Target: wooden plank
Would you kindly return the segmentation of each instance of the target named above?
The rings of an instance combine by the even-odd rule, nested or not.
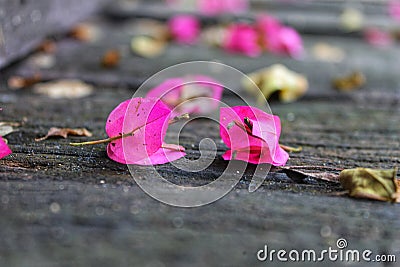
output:
[[[68,1],[56,0],[39,1],[23,0],[19,1],[9,0],[0,0],[0,68],[16,59],[26,55],[38,46],[42,42],[44,38],[52,34],[65,32],[71,26],[94,12],[99,10],[106,2],[105,0],[85,1]]]

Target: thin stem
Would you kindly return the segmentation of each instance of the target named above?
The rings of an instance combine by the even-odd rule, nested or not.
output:
[[[117,136],[112,137],[105,139],[90,141],[83,142],[77,143],[70,143],[70,145],[75,146],[93,145],[98,144],[106,143],[123,138],[130,136],[133,136],[135,131],[136,131],[140,128],[136,128],[136,129],[128,133]]]
[[[294,147],[284,145],[280,144],[280,147],[287,152],[290,152],[297,153],[302,151],[302,147],[300,146],[296,148]]]
[[[70,143],[71,146],[76,146],[93,145],[105,143],[108,143],[116,140],[134,135],[136,131],[148,124],[144,124],[146,125],[140,126],[127,133],[112,137],[104,139],[98,140],[90,141],[75,143]],[[188,119],[190,114],[186,113],[179,116],[177,116],[168,121],[168,124],[172,124],[177,122],[183,119]]]

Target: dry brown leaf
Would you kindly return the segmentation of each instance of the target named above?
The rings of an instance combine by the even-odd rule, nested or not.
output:
[[[120,59],[120,53],[118,50],[114,49],[109,49],[111,50],[106,51],[103,56],[101,60],[101,65],[106,68],[112,68],[116,67],[119,63]]]
[[[363,86],[366,82],[366,78],[365,78],[364,74],[359,71],[354,71],[348,75],[341,77],[340,77],[333,79],[332,84],[334,88],[340,91],[347,92],[352,91],[358,89]]]
[[[10,89],[19,89],[31,86],[41,81],[42,79],[40,74],[38,73],[30,77],[15,76],[11,76],[8,80],[7,82]]]
[[[298,167],[303,169],[301,170],[300,170],[294,166],[290,166],[286,167],[280,167],[283,171],[285,173],[289,176],[288,177],[296,181],[297,180],[302,180],[308,177],[331,182],[335,182],[338,183],[339,181],[339,175],[331,171],[338,171],[338,169],[329,169],[329,173],[327,170],[321,170],[325,168],[324,166],[310,166],[313,167],[309,170],[303,170],[308,168],[306,167],[308,166],[300,166]]]
[[[56,46],[57,48],[55,41],[47,39],[48,40],[44,40],[38,47],[37,50],[41,52],[50,53],[54,53],[56,50]]]
[[[400,202],[400,195],[399,180],[396,179],[397,172],[397,168],[387,170],[364,168],[357,168],[353,169],[349,169],[343,170],[340,174],[340,182],[344,188],[349,191],[349,196],[357,198],[364,198],[382,201],[393,202]]]
[[[93,86],[86,83],[82,81],[73,79],[62,79],[64,80],[59,80],[43,83],[39,83],[34,86],[34,92],[37,93],[47,95],[48,97],[58,99],[63,98],[67,98],[72,99],[85,97],[89,95],[93,92]]]
[[[84,136],[91,137],[92,135],[92,133],[86,129],[84,128],[61,128],[53,127],[51,128],[50,128],[47,134],[43,137],[35,139],[35,141],[42,141],[47,139],[50,137],[61,137],[66,138],[69,136],[67,135],[80,136]]]
[[[93,42],[99,39],[101,34],[101,31],[98,26],[88,22],[84,22],[86,23],[80,23],[73,28],[70,32],[70,36],[80,41],[87,42]]]

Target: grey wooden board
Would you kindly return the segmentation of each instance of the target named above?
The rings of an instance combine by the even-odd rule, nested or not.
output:
[[[6,79],[9,74],[30,75],[39,70],[27,59],[1,73],[0,88],[1,121],[22,121],[25,116],[27,121],[19,130],[7,136],[13,154],[1,160],[0,171],[0,266],[188,266],[262,266],[268,263],[257,263],[255,253],[266,244],[272,249],[326,249],[329,245],[334,248],[337,237],[347,238],[350,249],[370,249],[377,253],[393,253],[399,257],[399,205],[354,199],[335,195],[342,190],[339,184],[305,177],[290,177],[277,168],[272,169],[263,185],[257,192],[250,194],[247,190],[254,165],[249,167],[243,178],[233,191],[216,203],[195,209],[174,208],[160,203],[145,194],[135,183],[126,166],[107,159],[104,145],[78,148],[69,146],[68,142],[90,139],[76,137],[35,142],[34,138],[43,136],[50,127],[86,127],[94,133],[93,139],[105,137],[104,126],[107,115],[117,104],[130,97],[141,81],[167,66],[188,60],[217,59],[247,72],[277,62],[283,62],[291,68],[307,74],[311,85],[309,93],[299,101],[291,104],[270,103],[272,111],[281,117],[283,126],[281,140],[283,144],[304,146],[301,153],[291,155],[288,166],[300,166],[299,170],[331,174],[337,174],[341,168],[363,167],[390,168],[399,164],[400,126],[399,76],[395,73],[399,55],[397,46],[384,51],[372,48],[359,39],[336,37],[325,39],[318,36],[305,36],[307,50],[316,42],[326,40],[344,48],[349,55],[341,65],[318,62],[310,56],[301,61],[266,54],[256,59],[226,54],[216,49],[209,50],[204,47],[179,47],[171,43],[166,54],[159,58],[150,60],[125,53],[120,66],[114,70],[100,69],[99,60],[106,49],[116,47],[126,52],[130,38],[124,32],[131,22],[113,24],[99,21],[107,35],[94,44],[84,44],[68,39],[59,40],[56,56],[57,65],[51,70],[40,70],[44,78],[77,77],[94,83],[96,88],[94,95],[76,100],[56,100],[34,94],[31,87],[13,92],[6,87]],[[187,158],[194,159],[199,156],[198,145],[201,138],[210,137],[216,141],[219,155],[208,169],[196,174],[183,172],[168,164],[156,167],[157,171],[174,183],[185,185],[199,185],[213,181],[224,169],[227,163],[220,158],[226,148],[220,141],[217,125],[204,120],[194,121],[182,134],[181,141],[187,150]],[[365,88],[350,94],[341,94],[330,89],[330,78],[339,73],[345,73],[355,68],[362,70],[369,81]],[[136,167],[135,178],[152,175],[148,167]],[[347,266],[346,263],[326,262],[326,266]],[[292,266],[314,266],[309,263],[299,263]],[[167,134],[167,141],[172,140],[174,132]],[[365,263],[357,263],[351,266],[365,266]],[[284,266],[275,261],[271,266]],[[376,262],[369,266],[383,266]],[[223,95],[229,100],[231,95]]]
[[[344,38],[335,36],[303,35],[305,50],[304,57],[298,60],[266,53],[255,59],[244,56],[227,53],[217,48],[211,48],[204,44],[199,44],[195,46],[184,46],[171,43],[167,48],[164,54],[153,59],[147,59],[134,54],[130,49],[130,39],[140,32],[133,19],[114,24],[103,20],[94,19],[90,22],[97,24],[101,32],[99,40],[93,43],[82,43],[69,39],[58,41],[58,48],[55,54],[56,61],[55,66],[49,69],[42,69],[33,64],[29,58],[14,67],[11,73],[26,76],[31,76],[38,72],[42,74],[44,79],[53,79],[61,77],[80,78],[93,83],[136,87],[152,75],[172,65],[189,61],[200,60],[208,60],[220,62],[236,68],[246,73],[274,64],[280,63],[295,71],[306,75],[310,84],[310,89],[306,97],[315,98],[315,97],[340,96],[332,90],[330,81],[335,77],[344,75],[356,70],[363,72],[368,80],[365,89],[369,91],[385,90],[395,95],[400,87],[400,82],[398,78],[398,69],[400,69],[400,44],[396,43],[392,46],[385,48],[376,48],[366,43],[363,39],[355,38]],[[317,59],[313,53],[314,45],[324,43],[341,48],[345,54],[343,61],[338,63],[326,62]],[[122,58],[119,67],[111,70],[105,69],[100,65],[101,56],[109,49],[117,49],[121,52]],[[149,61],[154,61],[154,64],[148,64]],[[314,74],[318,68],[318,75]]]
[[[224,14],[217,16],[201,14],[198,9],[194,1],[182,1],[183,5],[171,5],[166,8],[163,1],[150,1],[142,2],[121,0],[109,4],[105,11],[105,13],[116,19],[123,19],[135,17],[148,17],[165,20],[178,13],[189,13],[200,17],[206,23],[218,21],[223,22],[233,19],[245,21],[254,20],[260,13],[264,13],[275,16],[284,23],[294,27],[303,33],[326,35],[360,35],[364,29],[371,27],[377,27],[388,30],[394,30],[398,29],[399,23],[388,16],[388,9],[387,5],[389,1],[262,1],[249,1],[249,12],[244,12],[236,14]],[[344,27],[341,18],[341,14],[347,9],[354,9],[359,11],[362,17],[362,21],[360,29],[355,29],[350,31]]]
[[[301,263],[257,262],[256,253],[267,244],[270,249],[315,249],[319,251],[330,247],[335,248],[336,239],[343,236],[347,239],[349,249],[369,249],[377,253],[399,253],[398,213],[399,207],[383,203],[356,201],[352,199],[273,191],[263,189],[251,194],[243,190],[237,190],[214,204],[194,209],[173,208],[151,199],[135,186],[99,185],[83,184],[79,182],[38,180],[33,182],[12,181],[0,183],[1,200],[0,209],[3,215],[0,219],[1,232],[0,257],[1,266],[209,266],[310,266],[321,266],[321,263]],[[347,263],[325,261],[323,266],[348,266]],[[382,266],[382,264],[361,262],[350,266]]]
[[[51,0],[43,1],[35,1],[29,0],[25,1],[9,0],[0,0],[0,68],[16,59],[26,55],[34,49],[42,42],[44,38],[52,34],[64,32],[74,24],[84,19],[90,14],[99,9],[105,4],[106,0],[74,1],[55,1]]]

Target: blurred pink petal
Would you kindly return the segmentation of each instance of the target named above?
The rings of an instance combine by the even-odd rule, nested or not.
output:
[[[154,98],[133,98],[123,102],[111,112],[107,120],[106,127],[106,131],[109,137],[113,137],[129,133],[133,131],[132,135],[112,141],[108,144],[107,151],[109,157],[115,161],[127,164],[139,164],[136,162],[150,162],[145,160],[150,157],[158,151],[162,147],[164,138],[166,134],[169,119],[171,111],[164,103]],[[154,160],[156,162],[157,157],[156,155]]]
[[[200,12],[206,15],[218,15],[224,13],[240,13],[247,10],[248,8],[248,0],[198,0],[197,3],[198,8]]]
[[[148,92],[147,97],[153,97],[161,99],[165,103],[173,110],[171,117],[181,115],[185,113],[194,114],[206,114],[216,109],[222,96],[223,88],[217,81],[209,77],[202,75],[192,75],[194,76],[172,78],[166,80],[158,86]]]
[[[280,22],[275,18],[271,16],[264,14],[257,18],[256,25],[257,29],[260,33],[262,38],[261,38],[263,45],[266,49],[271,51],[276,52],[272,50],[276,50],[279,51],[279,32],[282,26]]]
[[[300,56],[303,52],[303,45],[301,37],[297,31],[290,27],[285,26],[280,23],[277,19],[268,15],[262,15],[257,18],[256,26],[262,37],[261,39],[264,47],[267,51],[278,54],[284,54],[289,55],[296,58]]]
[[[279,32],[279,37],[283,53],[295,58],[300,57],[303,52],[303,45],[302,40],[298,32],[292,28],[288,27],[282,27],[280,31]]]
[[[8,146],[0,136],[0,159],[12,153],[12,152]]]
[[[261,48],[258,41],[258,35],[256,30],[253,26],[243,23],[236,23],[238,24],[233,24],[228,27],[226,31],[222,46],[226,51],[237,53],[241,53],[251,57],[255,57],[261,54]]]
[[[376,28],[369,28],[364,32],[364,36],[367,42],[370,44],[374,46],[381,47],[385,47],[390,45],[393,43],[393,39],[390,33]]]
[[[266,113],[254,107],[240,106],[229,108],[221,108],[220,115],[220,134],[223,141],[231,150],[227,151],[223,156],[224,160],[234,159],[241,160],[256,164],[263,163],[269,163],[278,166],[284,166],[290,156],[279,146],[279,138],[281,130],[279,117]]]
[[[390,16],[394,19],[398,21],[400,21],[400,1],[398,0],[393,0],[388,3],[388,12]]]
[[[193,44],[197,41],[200,31],[200,23],[196,17],[191,15],[177,15],[170,19],[168,23],[171,34],[176,41],[183,44]]]

